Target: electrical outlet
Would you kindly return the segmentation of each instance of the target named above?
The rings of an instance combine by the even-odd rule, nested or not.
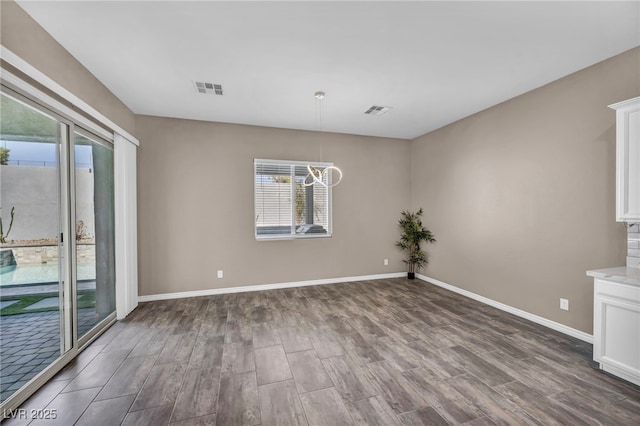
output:
[[[223,278],[223,270],[218,270],[217,273],[217,278],[219,279]]]
[[[384,259],[384,262],[383,262],[385,266],[388,266],[389,262],[388,259]]]
[[[560,298],[560,309],[568,311],[569,309],[569,303],[568,299]]]

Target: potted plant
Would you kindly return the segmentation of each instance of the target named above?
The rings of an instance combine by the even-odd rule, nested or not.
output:
[[[407,258],[403,260],[408,266],[408,279],[414,279],[416,269],[422,268],[427,262],[426,256],[419,244],[424,241],[431,243],[436,241],[433,234],[426,228],[422,225],[421,217],[424,209],[420,208],[415,214],[409,211],[402,211],[402,217],[398,223],[402,231],[401,239],[396,242],[396,246],[408,252]]]

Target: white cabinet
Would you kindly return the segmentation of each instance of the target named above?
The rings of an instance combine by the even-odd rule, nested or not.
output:
[[[640,97],[638,97],[608,106],[616,111],[616,195],[616,220],[620,222],[640,222]]]
[[[594,339],[593,352],[594,360],[600,364],[600,368],[637,385],[640,385],[640,286],[636,284],[623,283],[595,277],[594,310]]]

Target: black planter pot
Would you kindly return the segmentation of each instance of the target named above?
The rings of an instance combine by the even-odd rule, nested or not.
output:
[[[407,278],[411,280],[415,279],[415,273],[413,272],[408,272],[408,274]]]

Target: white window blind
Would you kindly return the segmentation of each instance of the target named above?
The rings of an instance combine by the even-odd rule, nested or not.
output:
[[[332,233],[331,218],[331,188],[327,187],[330,182],[331,177],[328,173],[322,177],[325,185],[315,182],[311,185],[304,185],[313,181],[308,172],[307,164],[322,169],[332,165],[332,163],[313,163],[294,161],[254,159],[255,239],[309,238],[314,237],[330,237]]]

